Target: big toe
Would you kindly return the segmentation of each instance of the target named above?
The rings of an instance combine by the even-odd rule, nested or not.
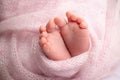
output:
[[[56,30],[56,25],[53,19],[49,20],[49,21],[47,25],[46,24],[46,29],[48,33],[50,33]]]
[[[54,20],[56,25],[59,27],[62,27],[66,25],[66,22],[64,18],[56,17]]]

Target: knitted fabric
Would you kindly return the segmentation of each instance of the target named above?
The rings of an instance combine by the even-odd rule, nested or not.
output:
[[[120,32],[118,21],[118,17],[116,17],[116,7],[117,1],[113,0],[75,0],[21,0],[1,0],[0,9],[0,64],[0,80],[101,80],[105,77],[109,75],[115,68],[119,61],[120,57],[120,53],[119,49],[120,45],[120,40],[118,36]],[[47,23],[50,18],[54,18],[56,16],[61,16],[65,18],[65,13],[66,11],[70,11],[81,17],[83,17],[88,24],[88,28],[90,32],[90,39],[91,45],[88,51],[72,58],[66,60],[60,61],[54,61],[46,57],[42,51],[40,46],[39,45],[39,27],[40,25],[44,25]]]

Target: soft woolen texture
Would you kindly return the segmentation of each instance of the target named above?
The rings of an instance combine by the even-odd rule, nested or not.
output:
[[[116,0],[61,0],[0,0],[0,55],[0,80],[98,80],[103,78],[110,74],[115,68],[119,61],[120,57],[120,53],[119,49],[120,45],[120,40],[118,36],[119,33],[120,35],[119,20],[119,12],[117,8],[120,5],[117,5],[118,1]],[[70,11],[85,19],[89,26],[90,35],[90,39],[91,45],[88,51],[70,59],[69,59],[62,61],[55,61],[51,60],[45,56],[41,49],[39,45],[39,26],[41,25],[45,25],[48,21],[50,18],[54,18],[56,16],[60,16],[65,17],[65,13],[66,11]]]

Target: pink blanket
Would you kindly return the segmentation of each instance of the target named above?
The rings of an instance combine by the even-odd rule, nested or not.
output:
[[[120,49],[119,51],[120,45],[120,39],[117,34],[120,34],[120,30],[118,22],[118,13],[116,9],[117,1],[115,0],[60,0],[0,0],[0,55],[0,80],[97,80],[101,80],[105,77],[109,75],[114,70],[120,59]],[[89,50],[89,51],[77,56],[67,60],[61,61],[54,61],[47,58],[42,51],[38,43],[39,39],[39,34],[38,30],[40,25],[45,25],[48,21],[49,19],[54,17],[57,16],[61,16],[65,17],[65,12],[68,11],[68,10],[84,18],[88,24],[91,36],[91,46]]]

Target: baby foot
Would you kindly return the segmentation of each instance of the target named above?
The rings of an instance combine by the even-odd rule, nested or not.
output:
[[[44,51],[46,56],[51,59],[54,60],[63,60],[67,59],[71,57],[67,49],[61,36],[58,29],[57,30],[56,25],[53,20],[50,20],[47,25],[46,27],[40,27],[40,45],[43,50]]]
[[[68,21],[68,23],[66,23],[66,21],[62,18],[57,17],[54,19],[56,26],[57,24],[60,29],[60,32],[66,45],[69,50],[71,54],[71,56],[76,56],[80,54],[81,53],[86,52],[89,48],[89,43],[90,45],[89,40],[89,34],[86,23],[85,22],[85,21],[80,18],[77,17],[69,12],[66,13],[66,14]]]

